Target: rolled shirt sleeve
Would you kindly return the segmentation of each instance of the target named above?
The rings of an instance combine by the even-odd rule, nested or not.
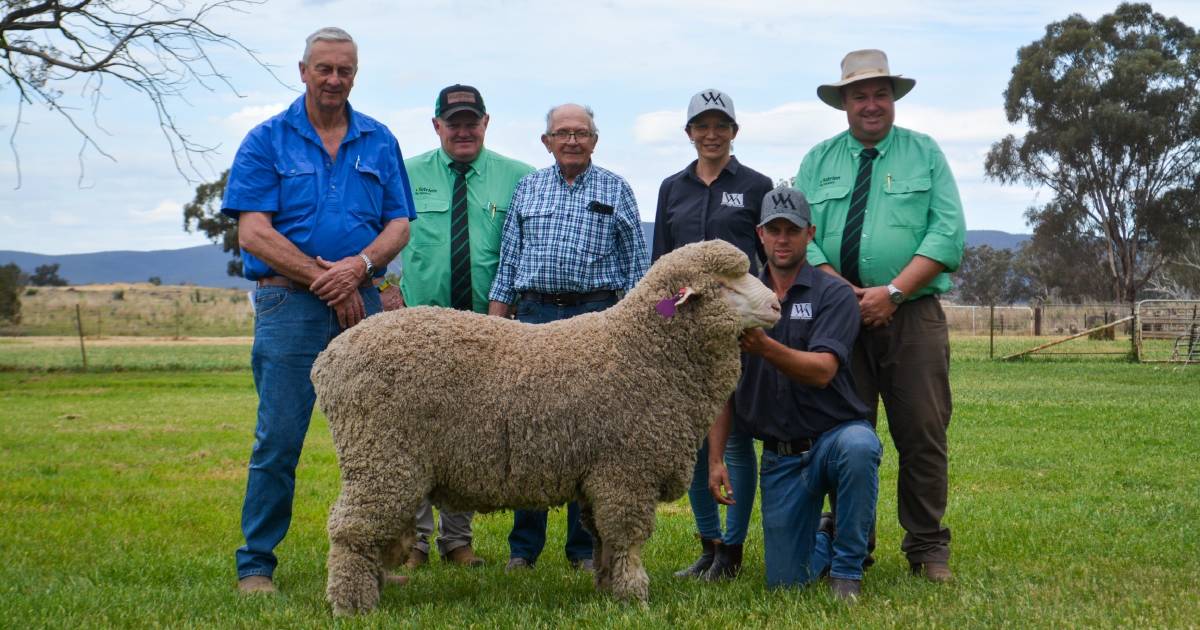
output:
[[[269,128],[261,125],[250,132],[239,147],[229,173],[222,201],[222,213],[236,220],[241,211],[274,212],[279,211],[280,176],[277,171],[274,157],[275,153],[268,136]]]
[[[815,352],[828,352],[836,355],[840,366],[849,365],[851,351],[858,335],[861,324],[861,315],[857,299],[849,286],[839,281],[826,285],[825,295],[819,302],[819,308],[813,317],[808,350]]]
[[[944,155],[939,148],[935,147],[930,151],[932,186],[927,231],[915,253],[940,263],[945,267],[947,272],[955,272],[960,265],[964,249],[965,233],[965,220],[962,204],[954,178]]]

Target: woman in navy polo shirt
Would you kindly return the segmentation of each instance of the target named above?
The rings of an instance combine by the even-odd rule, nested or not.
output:
[[[688,110],[685,132],[696,149],[697,159],[681,171],[665,179],[659,191],[651,261],[683,245],[704,240],[719,239],[731,242],[750,258],[751,272],[757,274],[764,256],[755,231],[759,218],[762,199],[772,188],[772,181],[764,175],[740,164],[732,154],[732,142],[739,130],[730,96],[716,89],[706,89],[692,97]],[[736,503],[727,508],[725,527],[722,533],[719,509],[708,490],[707,441],[698,453],[689,497],[702,547],[702,554],[693,564],[675,573],[679,577],[698,577],[711,581],[736,577],[740,571],[743,545],[749,525],[757,484],[756,461],[752,438],[735,427],[727,443],[725,458]]]

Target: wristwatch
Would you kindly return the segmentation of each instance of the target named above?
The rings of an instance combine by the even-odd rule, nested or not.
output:
[[[889,283],[886,287],[888,291],[890,300],[893,304],[898,305],[902,304],[906,298],[905,293],[893,284]]]
[[[372,262],[369,258],[365,253],[359,253],[359,256],[366,266],[366,277],[369,278],[373,276],[374,266]]]

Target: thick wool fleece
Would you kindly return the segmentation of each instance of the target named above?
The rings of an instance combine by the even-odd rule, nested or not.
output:
[[[579,499],[587,526],[597,536],[597,585],[622,598],[646,599],[648,583],[638,555],[653,528],[655,502],[678,499],[689,484],[696,450],[739,378],[739,317],[723,298],[720,279],[744,276],[749,267],[746,255],[722,240],[685,246],[661,258],[626,297],[606,311],[539,325],[442,308],[418,307],[375,315],[335,339],[313,364],[312,379],[331,428],[342,475],[342,491],[330,514],[329,597],[338,613],[368,610],[376,606],[384,559],[401,562],[413,534],[415,512],[426,495],[440,507],[455,511],[550,507]],[[668,319],[656,312],[655,305],[687,286],[697,294]]]

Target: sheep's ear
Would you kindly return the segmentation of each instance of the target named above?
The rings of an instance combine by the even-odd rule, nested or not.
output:
[[[676,295],[676,300],[674,304],[677,307],[681,306],[698,295],[691,287],[684,286]]]
[[[665,298],[657,303],[655,308],[659,315],[668,319],[674,316],[678,307],[699,296],[692,288],[684,286],[675,295]]]

